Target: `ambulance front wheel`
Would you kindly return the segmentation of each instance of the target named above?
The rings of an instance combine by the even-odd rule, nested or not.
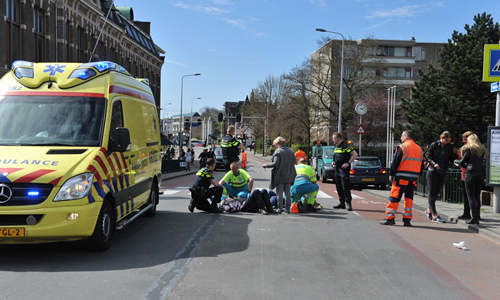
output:
[[[88,248],[93,251],[105,251],[109,248],[114,233],[115,225],[115,221],[114,212],[112,207],[109,201],[105,199],[101,208],[97,222],[94,231],[92,235],[88,240]]]
[[[157,206],[159,202],[159,199],[158,186],[155,179],[152,185],[148,202],[148,204],[152,204],[152,207],[146,212],[144,214],[145,217],[152,217],[155,215]]]

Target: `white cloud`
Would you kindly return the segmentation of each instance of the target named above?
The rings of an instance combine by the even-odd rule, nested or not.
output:
[[[384,18],[399,17],[397,18],[406,17],[412,17],[419,13],[423,12],[427,10],[425,6],[421,5],[407,5],[409,6],[405,6],[393,9],[387,10],[379,10],[373,11],[369,16],[368,14],[367,18]]]
[[[327,7],[327,3],[326,0],[310,0],[310,2],[312,5],[316,5],[320,7],[325,8]]]
[[[202,13],[216,16],[216,18],[232,26],[248,32],[257,37],[261,37],[266,35],[264,33],[258,32],[247,26],[244,20],[236,18],[226,17],[229,15],[234,14],[234,12],[230,10],[224,9],[217,6],[230,5],[234,4],[226,0],[202,0],[193,5],[181,1],[177,1],[173,6]],[[314,0],[319,2],[323,2],[326,0]],[[214,5],[206,5],[207,1]],[[250,21],[255,21],[255,19],[250,19]]]
[[[193,10],[199,12],[209,14],[220,15],[230,13],[230,11],[213,6],[197,5],[193,5],[187,4],[180,2],[174,4],[175,7],[179,7],[185,9]]]
[[[183,67],[187,67],[188,66],[182,63],[170,60],[165,60],[165,63],[167,63]]]

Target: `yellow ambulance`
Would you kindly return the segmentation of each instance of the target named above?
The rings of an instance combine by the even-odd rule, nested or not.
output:
[[[146,79],[135,79],[122,67],[112,62],[76,63],[34,63],[26,61],[16,61],[9,72],[0,80],[0,243],[6,244],[23,243],[42,243],[64,241],[84,240],[92,250],[104,251],[109,248],[115,229],[120,229],[140,215],[154,216],[159,198],[159,189],[161,184],[160,131],[158,116],[152,92]]]

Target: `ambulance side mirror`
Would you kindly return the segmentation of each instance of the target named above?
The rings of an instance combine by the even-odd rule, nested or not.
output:
[[[130,133],[128,128],[122,127],[117,127],[116,130],[116,139],[114,147],[114,150],[120,152],[124,152],[128,150],[130,145]]]

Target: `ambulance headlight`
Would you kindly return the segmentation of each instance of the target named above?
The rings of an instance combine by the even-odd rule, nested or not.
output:
[[[92,184],[94,176],[92,173],[84,173],[73,177],[67,180],[63,185],[58,193],[54,199],[54,201],[61,201],[81,199],[89,194]]]

